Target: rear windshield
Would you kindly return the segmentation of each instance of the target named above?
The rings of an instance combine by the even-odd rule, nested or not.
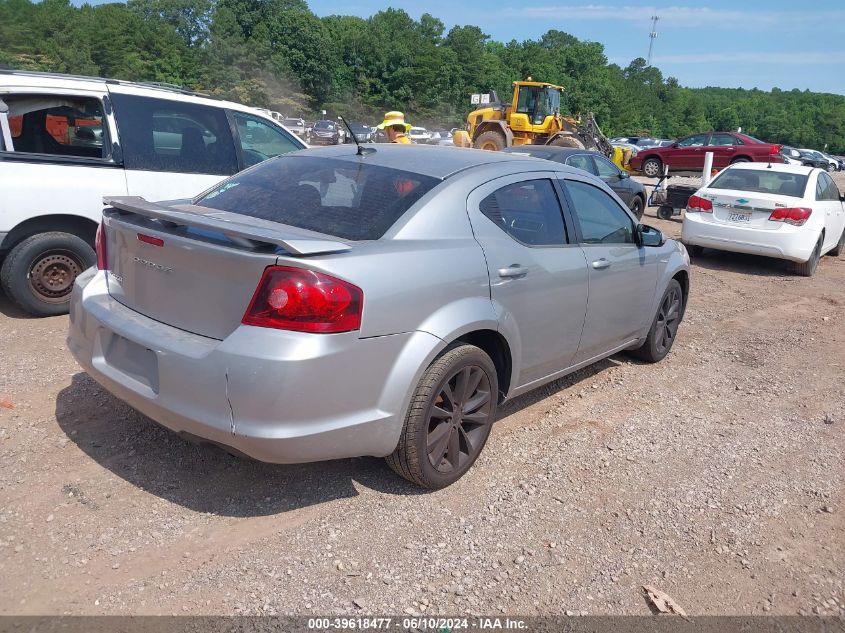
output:
[[[198,205],[264,219],[353,241],[378,239],[420,198],[438,184],[438,179],[392,168],[310,156],[292,156],[269,160],[224,182],[197,201]]]
[[[713,189],[722,189],[737,190],[761,193],[774,194],[795,197],[803,197],[808,179],[808,175],[782,172],[774,170],[758,170],[738,169],[734,168],[726,170],[716,177],[707,187]]]

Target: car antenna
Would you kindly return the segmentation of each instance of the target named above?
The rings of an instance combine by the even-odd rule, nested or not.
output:
[[[366,157],[365,156],[376,152],[376,149],[370,147],[366,148],[361,145],[357,139],[351,127],[344,117],[339,115],[339,117],[343,122],[349,131],[357,147],[357,155]]]

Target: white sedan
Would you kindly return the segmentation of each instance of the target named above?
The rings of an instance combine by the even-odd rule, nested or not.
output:
[[[794,262],[795,272],[805,276],[813,276],[822,254],[840,255],[845,247],[845,208],[842,195],[833,180],[824,170],[804,166],[758,163],[740,163],[724,169],[713,181],[690,197],[683,221],[682,239],[693,255],[700,254],[703,247],[773,257]]]

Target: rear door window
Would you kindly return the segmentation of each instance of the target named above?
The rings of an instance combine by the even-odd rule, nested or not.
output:
[[[112,97],[121,141],[125,167],[129,169],[166,172],[229,175],[239,170],[233,139],[225,111],[221,108],[192,103],[114,93]]]
[[[252,166],[270,158],[303,148],[302,144],[296,141],[280,128],[258,118],[241,112],[231,112],[236,124],[244,168]]]
[[[195,202],[199,205],[263,219],[354,241],[378,239],[417,201],[441,181],[435,178],[407,171],[359,162],[295,155],[268,160],[255,168],[239,174],[225,181]]]
[[[698,134],[682,139],[677,143],[678,147],[698,147],[706,145],[708,134]]]
[[[567,158],[566,163],[569,166],[580,169],[592,174],[597,175],[597,172],[592,159],[589,155],[583,154],[577,154]]]
[[[513,238],[521,243],[532,246],[559,246],[567,243],[566,233],[560,204],[551,181],[546,179],[519,182],[502,187],[482,200],[479,206],[482,213]]]
[[[4,100],[8,108],[7,117],[13,152],[66,157],[101,159],[110,159],[110,147],[106,125],[104,121],[102,102],[97,98],[39,94],[5,95]]]
[[[739,145],[743,144],[741,140],[734,136],[729,134],[712,134],[710,139],[709,146],[728,146]]]

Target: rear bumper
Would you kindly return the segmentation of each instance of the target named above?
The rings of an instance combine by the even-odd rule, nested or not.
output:
[[[230,447],[263,462],[292,463],[369,455],[382,456],[392,453],[398,441],[410,395],[427,360],[443,345],[439,338],[420,332],[360,339],[357,334],[315,335],[241,326],[223,341],[192,334],[148,318],[123,306],[108,295],[104,273],[91,269],[78,277],[71,300],[68,346],[83,369],[110,392],[169,429]]]
[[[709,218],[703,219],[702,214],[696,213],[684,214],[681,239],[684,244],[735,252],[773,257],[798,262],[806,262],[810,257],[819,236],[805,227],[797,227],[785,224],[777,230],[768,230],[723,224],[714,222]]]

